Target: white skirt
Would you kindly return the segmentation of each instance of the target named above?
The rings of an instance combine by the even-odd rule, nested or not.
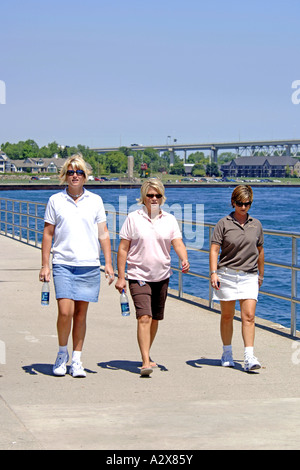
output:
[[[245,299],[255,299],[257,302],[259,288],[258,281],[258,273],[249,273],[239,270],[235,270],[228,268],[220,268],[217,272],[218,276],[220,280],[220,286],[219,290],[213,288],[213,300],[220,301],[225,301]]]

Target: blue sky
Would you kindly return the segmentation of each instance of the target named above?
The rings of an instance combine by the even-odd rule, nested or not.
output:
[[[83,0],[1,0],[0,80],[6,84],[6,104],[0,104],[0,142],[34,139],[40,146],[55,141],[62,145],[115,146],[139,143],[146,145],[165,144],[169,135],[180,143],[223,142],[244,140],[300,138],[300,106],[292,103],[292,82],[300,79],[300,30],[299,26],[300,4],[299,0],[226,0]]]

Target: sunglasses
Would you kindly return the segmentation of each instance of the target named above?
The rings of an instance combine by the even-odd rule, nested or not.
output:
[[[67,170],[66,173],[68,176],[73,176],[75,173],[79,176],[85,175],[84,171],[79,169],[80,170]]]
[[[147,194],[146,196],[151,199],[155,197],[158,199],[162,198],[162,195],[160,194]]]
[[[251,202],[247,202],[235,201],[235,204],[239,207],[245,206],[246,207],[251,206],[252,203]]]

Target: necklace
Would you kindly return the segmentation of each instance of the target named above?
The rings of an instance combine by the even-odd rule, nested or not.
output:
[[[84,192],[83,189],[81,193],[77,194],[74,195],[70,193],[68,189],[67,190],[67,194],[74,199],[76,199],[82,196]]]

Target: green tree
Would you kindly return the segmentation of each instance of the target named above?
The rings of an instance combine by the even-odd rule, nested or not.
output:
[[[219,176],[220,172],[219,174],[218,165],[214,162],[210,164],[207,164],[206,167],[206,174],[209,176]]]
[[[170,174],[185,175],[184,165],[182,161],[174,163],[174,164],[170,169]]]
[[[39,149],[38,145],[35,141],[31,140],[26,140],[28,141],[24,142],[23,149],[23,157],[24,159],[29,158],[37,158]]]
[[[188,156],[187,162],[190,163],[207,163],[208,158],[206,157],[205,156],[203,152],[196,151],[198,152],[193,153]]]
[[[118,151],[116,152],[108,152],[106,155],[105,162],[107,167],[111,173],[122,173],[126,172],[127,168],[127,158],[122,152]]]
[[[192,171],[192,175],[195,176],[205,176],[205,174],[206,174],[204,165],[200,163],[196,163],[193,168]]]
[[[230,152],[224,152],[219,155],[218,156],[218,163],[220,164],[224,163],[229,162],[237,158],[238,156],[237,154]]]

